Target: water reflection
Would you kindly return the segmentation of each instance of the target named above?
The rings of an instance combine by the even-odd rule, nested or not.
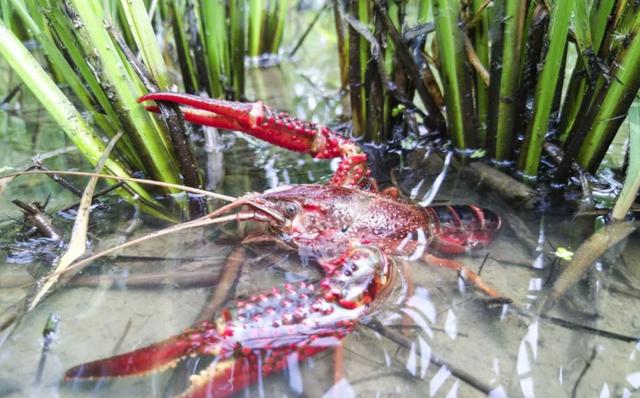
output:
[[[446,366],[441,366],[436,373],[431,379],[429,383],[429,396],[433,397],[443,385],[447,379],[451,376],[451,372],[447,368]],[[456,381],[450,391],[450,393],[457,390],[458,381]]]
[[[538,320],[536,320],[530,324],[524,337],[521,341],[518,349],[517,362],[517,373],[519,377],[521,392],[525,398],[535,398],[533,372],[538,355],[538,332],[539,324]]]
[[[447,312],[444,329],[447,335],[454,341],[457,337],[458,329],[457,324],[457,320],[454,312],[450,309],[448,309]]]

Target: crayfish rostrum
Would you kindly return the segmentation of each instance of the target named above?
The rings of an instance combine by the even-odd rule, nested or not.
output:
[[[138,375],[165,369],[190,355],[207,355],[215,358],[211,365],[193,379],[184,397],[224,397],[239,391],[259,378],[284,369],[292,358],[299,361],[338,344],[374,306],[390,283],[393,273],[391,256],[405,256],[413,260],[430,256],[433,251],[448,254],[462,253],[474,248],[488,245],[500,227],[500,218],[493,212],[470,205],[420,207],[401,200],[391,191],[378,192],[369,176],[366,156],[356,144],[325,127],[298,120],[258,103],[242,103],[207,99],[175,93],[151,93],[140,99],[179,103],[186,120],[201,124],[244,132],[274,144],[319,158],[342,158],[337,171],[327,185],[297,185],[277,187],[263,193],[249,194],[227,206],[225,210],[239,209],[236,220],[266,223],[280,246],[294,250],[320,267],[325,276],[317,283],[299,282],[259,293],[224,309],[213,319],[202,322],[171,338],[137,350],[77,366],[67,371],[65,378],[69,380]],[[497,292],[486,284],[473,272],[453,261],[437,263],[456,269],[462,277],[488,296],[500,298]],[[148,111],[157,111],[157,106],[147,106]]]

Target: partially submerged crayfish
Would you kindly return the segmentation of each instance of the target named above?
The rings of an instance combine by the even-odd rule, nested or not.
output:
[[[453,254],[488,245],[500,227],[500,218],[492,212],[471,205],[421,207],[403,202],[390,193],[377,193],[370,181],[365,154],[352,142],[324,127],[297,120],[283,113],[273,111],[260,103],[250,104],[207,99],[172,93],[151,93],[140,100],[171,101],[190,106],[182,109],[186,120],[207,125],[241,131],[286,148],[321,158],[342,157],[338,170],[327,185],[298,185],[278,187],[260,194],[250,194],[227,206],[225,210],[243,208],[237,214],[237,220],[267,223],[277,240],[319,266],[326,276],[318,283],[301,282],[257,294],[224,310],[213,320],[202,322],[167,340],[127,353],[77,366],[67,371],[65,378],[69,380],[138,375],[165,369],[190,355],[214,356],[213,364],[194,378],[184,397],[225,397],[237,392],[259,378],[284,369],[290,361],[300,361],[328,348],[333,347],[353,329],[389,285],[393,274],[391,256],[406,256],[412,260],[427,257],[427,248]],[[456,262],[439,263],[456,269],[462,277],[487,295],[496,298],[501,297],[474,273]]]

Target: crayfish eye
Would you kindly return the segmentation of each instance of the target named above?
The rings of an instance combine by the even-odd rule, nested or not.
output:
[[[288,203],[284,209],[285,215],[291,217],[295,216],[299,211],[300,208],[298,204],[296,203]]]

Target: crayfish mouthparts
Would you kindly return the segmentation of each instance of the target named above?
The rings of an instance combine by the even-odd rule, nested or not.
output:
[[[335,260],[341,264],[338,268],[333,264],[320,264],[326,269],[334,268],[333,272],[320,282],[320,286],[325,290],[324,298],[329,302],[336,302],[345,309],[353,309],[368,306],[383,293],[386,288],[391,285],[392,275],[388,257],[377,248],[364,246],[352,249],[345,257]]]

